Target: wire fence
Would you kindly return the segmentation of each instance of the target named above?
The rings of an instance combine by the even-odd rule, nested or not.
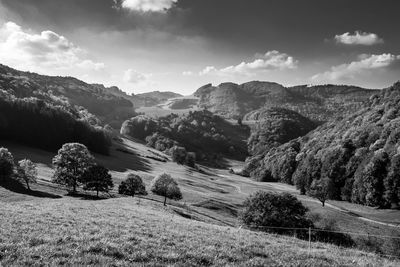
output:
[[[315,238],[315,233],[319,233],[338,234],[340,238],[345,236],[352,237],[356,236],[361,237],[367,237],[367,241],[374,243],[374,240],[368,240],[371,238],[394,241],[391,250],[393,252],[397,254],[385,253],[381,251],[372,250],[367,246],[361,251],[368,252],[373,252],[385,257],[391,258],[400,259],[400,236],[394,236],[374,234],[356,232],[331,230],[316,228],[308,227],[310,228],[292,227],[264,226],[249,227],[243,225],[239,225],[238,231],[247,230],[279,234],[285,233],[283,234],[290,237],[287,232],[292,230],[295,234],[292,236],[297,239],[302,239],[308,242],[308,254],[312,254],[313,244],[319,242],[326,242],[322,239]],[[354,244],[350,247],[360,248],[358,244]],[[298,231],[302,231],[306,234],[298,235]],[[390,249],[387,244],[385,249]],[[375,244],[370,245],[377,245],[375,241]],[[328,241],[327,243],[333,243]]]

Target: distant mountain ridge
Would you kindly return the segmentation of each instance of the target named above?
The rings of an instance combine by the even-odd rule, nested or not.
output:
[[[345,116],[359,109],[369,97],[379,92],[379,90],[364,89],[356,86],[336,85],[325,85],[311,86],[303,85],[291,87],[285,87],[277,83],[269,82],[252,81],[244,84],[227,83],[223,83],[217,86],[210,84],[200,87],[193,95],[199,98],[199,106],[222,116],[232,118],[237,118],[245,116],[248,113],[261,108],[280,107],[295,111],[315,121],[327,121],[338,116]]]

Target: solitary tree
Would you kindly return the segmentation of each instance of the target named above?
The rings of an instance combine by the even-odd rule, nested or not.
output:
[[[37,173],[37,169],[36,164],[34,164],[31,160],[27,159],[23,159],[18,162],[18,173],[20,178],[25,182],[28,189],[30,190],[30,183],[36,183]]]
[[[177,183],[169,174],[164,173],[164,174],[159,175],[152,180],[151,187],[151,191],[156,194],[162,196],[164,196],[164,207],[166,204],[166,199],[169,198],[174,200],[178,200],[182,199],[182,195]]]
[[[67,186],[74,193],[76,193],[76,189],[82,181],[82,176],[89,167],[93,165],[94,159],[88,150],[84,145],[77,143],[67,143],[62,146],[58,153],[53,159],[53,165],[55,166],[56,170],[53,178],[53,182]]]
[[[130,173],[128,175],[126,180],[121,182],[118,189],[119,194],[121,194],[130,196],[134,197],[135,194],[147,194],[144,183],[143,182],[140,176]]]
[[[332,191],[333,184],[330,178],[321,178],[321,179],[313,181],[310,187],[309,194],[311,196],[317,199],[321,202],[323,207],[325,206],[325,203]]]
[[[252,227],[259,227],[269,229],[271,229],[267,227],[308,227],[311,223],[306,217],[307,208],[295,197],[287,193],[280,194],[262,191],[258,191],[246,199],[244,203],[244,208],[241,213],[240,217],[243,223]]]
[[[10,178],[13,173],[14,167],[14,159],[11,153],[6,148],[2,147],[0,149],[0,182],[3,182]]]
[[[83,173],[82,178],[82,182],[84,185],[83,189],[85,190],[96,191],[97,198],[99,196],[99,192],[107,192],[114,187],[112,179],[112,177],[109,173],[109,170],[104,167],[100,165],[92,165]]]

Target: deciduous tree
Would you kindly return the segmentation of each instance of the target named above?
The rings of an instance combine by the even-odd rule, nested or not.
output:
[[[166,204],[166,199],[168,198],[176,200],[178,200],[182,199],[182,195],[177,183],[169,174],[164,173],[164,174],[159,175],[152,180],[151,187],[151,191],[156,194],[164,197],[164,207]]]
[[[94,157],[90,153],[88,149],[84,145],[77,143],[67,143],[62,146],[58,153],[53,159],[53,164],[56,169],[53,178],[53,182],[67,186],[73,192],[71,193],[76,193],[76,190],[82,181],[82,176],[89,167],[93,165],[94,161]]]

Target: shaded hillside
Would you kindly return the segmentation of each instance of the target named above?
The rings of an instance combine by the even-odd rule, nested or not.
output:
[[[247,126],[233,125],[222,118],[207,111],[197,111],[181,116],[174,114],[155,119],[145,116],[138,116],[124,122],[120,133],[126,135],[146,141],[148,145],[157,149],[172,154],[171,149],[177,146],[182,146],[188,151],[196,152],[197,160],[208,162],[218,162],[220,155],[223,155],[242,160],[246,157],[247,153],[245,140],[249,134],[249,130]]]
[[[370,97],[365,108],[345,118],[329,122],[321,126],[296,142],[285,144],[268,152],[260,158],[264,167],[252,174],[262,180],[271,180],[271,172],[273,179],[295,184],[304,194],[309,192],[313,181],[319,181],[323,179],[328,179],[326,184],[329,192],[329,198],[349,201],[372,206],[387,207],[399,207],[400,201],[400,82],[387,89],[383,90],[380,94]]]
[[[102,85],[94,84],[88,84],[75,78],[70,77],[48,76],[40,75],[35,73],[19,71],[0,64],[0,89],[7,91],[18,98],[33,97],[50,101],[54,98],[61,99],[73,106],[77,105],[83,107],[106,123],[118,128],[124,120],[134,115],[133,106],[127,95],[115,87],[107,88]]]
[[[285,87],[277,83],[253,81],[239,85],[232,83],[223,83],[218,86],[206,85],[197,90],[194,95],[199,98],[199,106],[222,116],[232,118],[236,118],[241,117],[252,111],[260,108],[281,107],[299,112],[302,115],[316,121],[327,121],[333,118],[347,115],[359,109],[366,100],[377,91],[364,89],[353,86],[330,85]]]
[[[96,118],[88,116],[87,111],[77,110],[68,105],[60,100],[58,104],[54,98],[52,102],[36,98],[18,98],[6,91],[0,89],[0,139],[10,140],[36,147],[52,150],[59,149],[64,143],[73,142],[83,143],[92,151],[104,154],[108,154],[111,142],[109,133],[105,130],[98,126],[96,127],[89,123]]]
[[[250,154],[254,155],[261,154],[273,147],[278,146],[298,137],[303,136],[317,127],[316,123],[294,111],[281,108],[263,108],[249,113],[244,117],[248,123],[250,121],[254,122],[252,129],[252,133],[248,141],[248,149]]]

